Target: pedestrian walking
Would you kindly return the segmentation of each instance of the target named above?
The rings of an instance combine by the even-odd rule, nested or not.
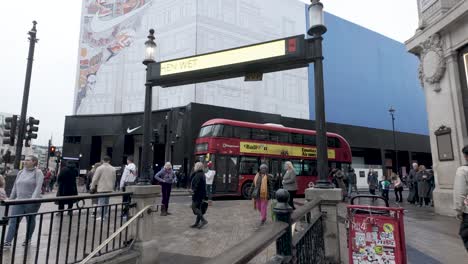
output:
[[[367,181],[369,188],[369,193],[372,195],[376,195],[376,190],[378,186],[378,176],[376,172],[372,169],[370,169],[368,173],[367,180]]]
[[[261,225],[265,224],[267,217],[267,212],[269,200],[274,197],[274,182],[272,174],[268,174],[268,166],[265,164],[261,164],[260,170],[256,175],[254,179],[253,186],[251,189],[251,196],[253,200],[254,204],[254,208],[260,212],[261,221]]]
[[[457,217],[461,222],[460,227],[459,234],[464,244],[465,248],[468,253],[468,165],[463,165],[457,169],[454,181],[453,198],[454,203],[454,207],[456,211]],[[462,150],[464,156],[465,162],[468,162],[468,144]]]
[[[50,170],[50,169],[47,168],[45,173],[44,175],[44,179],[43,186],[44,192],[48,192],[52,191],[50,189],[50,183],[52,174]]]
[[[359,193],[359,192],[357,188],[357,177],[354,169],[350,167],[347,174],[348,181],[349,185],[348,186],[348,195],[350,198],[354,190],[358,195]]]
[[[110,165],[110,160],[111,160],[109,156],[104,156],[102,160],[102,165],[99,166],[94,173],[91,185],[91,193],[97,193],[102,194],[109,193],[113,192],[116,179],[116,172],[115,168]],[[99,197],[98,200],[98,204],[101,208],[101,216],[96,219],[98,220],[104,220],[107,216],[109,200],[109,197]]]
[[[124,170],[121,177],[119,186],[121,191],[125,192],[125,187],[134,184],[136,179],[136,166],[134,162],[133,156],[129,156],[128,158],[127,156],[127,164],[124,168]]]
[[[416,177],[417,179],[419,203],[419,207],[423,207],[423,201],[425,206],[429,206],[430,202],[430,198],[431,184],[432,177],[431,175],[426,169],[424,165],[420,165]]]
[[[135,184],[136,176],[137,178],[136,171],[136,167],[134,163],[134,159],[133,156],[129,156],[128,158],[127,156],[127,165],[126,165],[122,174],[119,186],[121,191],[124,192],[126,191],[126,187]],[[130,202],[130,196],[126,195],[125,194],[122,198],[122,203],[126,203]],[[122,213],[123,217],[128,217],[128,207],[124,207],[126,208]]]
[[[403,190],[403,184],[400,178],[397,174],[393,173],[392,176],[392,183],[394,187],[395,196],[396,198],[396,202],[401,203],[403,202],[402,194]]]
[[[289,199],[288,203],[293,209],[294,210],[296,209],[293,201],[297,191],[297,186],[296,173],[294,169],[293,164],[289,161],[288,160],[285,164],[285,173],[284,173],[282,182],[283,188],[289,192]]]
[[[384,178],[380,183],[381,194],[388,202],[389,198],[389,194],[390,184],[391,184],[389,180],[388,180],[386,176],[384,176]]]
[[[57,178],[58,189],[56,195],[57,197],[66,196],[73,196],[78,194],[77,189],[76,180],[78,176],[78,171],[74,162],[70,161],[67,161],[66,166],[62,168]],[[66,203],[68,206],[68,215],[72,215],[72,211],[69,209],[72,209],[74,201],[72,200],[68,200],[64,201],[58,201],[58,210],[63,210]]]
[[[206,196],[206,183],[203,163],[197,162],[194,167],[194,171],[191,176],[192,182],[191,180],[192,202],[192,211],[196,216],[196,220],[194,224],[189,227],[194,228],[201,228],[209,222],[203,217],[206,212],[207,203],[206,201],[207,197]]]
[[[166,216],[172,214],[168,212],[169,202],[172,186],[175,176],[175,174],[172,168],[172,166],[170,162],[166,162],[164,166],[159,172],[155,174],[154,178],[161,184],[162,192],[162,201],[163,207],[161,210],[161,216]]]
[[[409,190],[408,199],[407,199],[410,204],[416,204],[419,202],[418,189],[417,177],[418,169],[418,163],[412,163],[412,168],[409,173],[408,178],[408,184]]]
[[[19,171],[10,195],[10,199],[28,199],[41,198],[41,192],[44,176],[41,170],[37,168],[38,161],[37,156],[29,155],[25,157],[23,170]],[[25,204],[12,206],[10,216],[29,214],[33,214],[37,213],[40,207],[41,203],[36,203],[34,204]],[[9,220],[8,230],[4,244],[4,249],[7,249],[11,247],[13,239],[21,221],[22,217],[14,217]],[[26,217],[27,221],[26,239],[23,243],[23,247],[31,243],[31,239],[35,229],[35,223],[36,215],[31,215]]]
[[[336,169],[333,175],[333,176],[338,187],[339,188],[341,189],[342,193],[342,201],[346,201],[345,200],[347,196],[347,190],[345,182],[345,176],[343,172],[339,169]]]
[[[216,172],[215,170],[212,170],[213,166],[213,164],[211,161],[207,163],[207,169],[205,173],[205,176],[207,189],[208,205],[212,205],[213,186],[213,183]]]

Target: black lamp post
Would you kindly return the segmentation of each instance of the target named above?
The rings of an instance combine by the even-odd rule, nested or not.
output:
[[[148,67],[146,68],[147,74],[145,85],[145,100],[144,113],[143,136],[143,141],[141,163],[142,168],[140,176],[138,177],[137,184],[140,185],[151,185],[151,164],[150,160],[151,150],[151,124],[152,102],[152,87],[151,82],[148,81]],[[143,62],[144,65],[148,66],[148,64],[155,62],[156,44],[154,41],[154,30],[150,28],[149,32],[148,39],[145,43],[146,48],[145,51],[145,58]]]
[[[315,95],[315,114],[317,157],[317,164],[318,176],[319,178],[316,185],[317,188],[333,188],[333,186],[328,179],[328,155],[326,130],[325,105],[324,84],[323,73],[323,69],[322,36],[327,30],[324,24],[323,4],[318,0],[312,0],[308,9],[310,21],[310,27],[307,34],[312,37],[314,48],[314,73]]]
[[[30,87],[34,55],[35,45],[38,40],[36,37],[37,30],[36,27],[37,22],[33,20],[33,25],[32,29],[28,32],[29,36],[29,49],[28,58],[25,81],[22,102],[21,114],[19,123],[18,136],[16,144],[15,158],[14,165],[14,169],[19,169],[21,159],[23,143],[25,137],[26,127],[25,122],[26,124],[26,118]]]
[[[394,113],[397,111],[391,106],[388,111],[389,111],[390,114],[392,119],[392,124],[393,140],[393,144],[395,156],[396,172],[398,175],[399,171],[398,157],[396,141],[395,124],[395,118]]]

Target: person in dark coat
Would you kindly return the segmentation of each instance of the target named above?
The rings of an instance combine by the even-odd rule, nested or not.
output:
[[[418,170],[418,165],[417,163],[413,163],[412,166],[412,168],[409,173],[408,178],[408,188],[409,186],[408,202],[412,204],[417,204],[415,203],[419,202],[418,193],[417,174]]]
[[[57,197],[64,196],[73,196],[78,194],[77,190],[76,181],[79,173],[74,163],[69,161],[68,160],[66,167],[62,168],[57,178],[58,189],[57,193]],[[66,201],[60,201],[58,208],[59,210],[63,210],[66,203],[70,210],[73,206],[73,200],[68,200]],[[73,211],[68,211],[68,214],[71,215]]]
[[[425,206],[429,206],[430,200],[430,194],[432,186],[431,187],[432,180],[432,176],[426,169],[424,165],[421,165],[417,174],[418,193],[419,199],[419,206],[422,207],[424,202]]]
[[[189,227],[194,228],[198,228],[200,229],[209,222],[204,218],[204,214],[206,211],[206,207],[203,206],[207,206],[206,183],[203,163],[197,162],[194,167],[194,171],[191,176],[192,182],[191,180],[192,200],[192,209],[193,213],[197,216],[194,224]],[[206,204],[204,204],[206,200]]]

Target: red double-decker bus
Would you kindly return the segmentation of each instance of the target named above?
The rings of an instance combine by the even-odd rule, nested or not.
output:
[[[259,168],[260,164],[264,163],[268,165],[270,173],[277,177],[282,175],[284,171],[284,165],[286,161],[292,162],[297,175],[298,195],[304,194],[304,190],[308,187],[309,183],[317,181],[316,142],[315,131],[285,127],[274,124],[261,124],[222,119],[213,119],[204,123],[196,140],[195,150],[196,160],[204,162],[212,161],[216,175],[213,183],[214,195],[238,195],[248,199],[253,179]],[[327,132],[329,168],[343,168],[349,166],[352,160],[351,150],[347,141],[337,134]]]

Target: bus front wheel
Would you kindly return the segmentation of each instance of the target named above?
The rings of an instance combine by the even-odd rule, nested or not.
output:
[[[244,183],[242,187],[242,197],[245,199],[249,199],[251,198],[250,193],[251,195],[251,189],[253,186],[253,182],[249,182],[251,181]]]

